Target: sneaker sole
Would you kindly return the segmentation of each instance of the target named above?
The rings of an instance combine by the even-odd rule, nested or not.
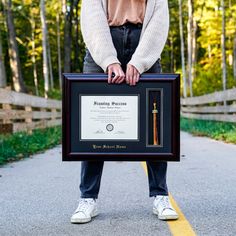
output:
[[[71,217],[71,223],[87,223],[91,221],[93,217],[94,218],[95,217],[100,213],[96,212],[92,214],[90,218],[80,219],[72,219]]]
[[[158,216],[158,219],[163,220],[177,220],[179,218],[178,215],[172,215],[160,216],[157,210],[155,209],[153,209],[153,213]]]

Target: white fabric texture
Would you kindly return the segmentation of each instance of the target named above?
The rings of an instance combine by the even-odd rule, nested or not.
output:
[[[154,63],[161,57],[161,53],[165,45],[168,36],[169,26],[169,17],[168,0],[147,0],[147,5],[138,47],[136,49],[129,63],[130,64],[136,67],[140,74],[141,74],[151,68]],[[113,44],[107,19],[107,0],[82,0],[80,24],[81,26],[81,30],[84,41],[94,60],[104,71],[106,74],[108,65],[115,63],[120,63],[118,59],[116,50]]]

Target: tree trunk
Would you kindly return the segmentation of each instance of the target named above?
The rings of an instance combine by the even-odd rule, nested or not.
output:
[[[227,85],[225,84],[227,83],[226,78],[227,80],[226,75],[226,55],[225,42],[226,38],[225,31],[225,9],[224,0],[221,0],[222,16],[222,28],[221,41],[222,57],[222,76],[223,90],[226,90]]]
[[[69,10],[66,10],[65,15],[65,20],[64,37],[64,72],[71,72],[71,51],[72,33],[72,28],[73,10],[73,5],[74,0],[69,0]]]
[[[182,0],[179,0],[179,22],[180,34],[181,50],[181,59],[182,69],[183,85],[183,96],[186,97],[187,97],[187,92],[186,77],[185,60],[184,49],[184,45],[183,28],[182,11]]]
[[[57,44],[58,60],[58,74],[59,82],[60,90],[62,90],[62,76],[61,71],[62,73],[61,66],[61,45],[60,40],[61,42],[60,37],[60,16],[58,12],[57,14],[57,19],[56,17],[57,21]]]
[[[18,45],[17,45],[15,29],[12,12],[11,8],[12,4],[11,5],[11,0],[3,0],[3,3],[5,11],[7,24],[8,34],[9,53],[10,61],[10,65],[12,73],[13,84],[15,91],[20,92],[26,92],[26,89],[23,78],[21,68],[19,56]]]
[[[38,82],[37,69],[35,54],[36,54],[35,45],[35,20],[32,12],[31,19],[31,26],[32,34],[31,32],[32,48],[32,53],[31,58],[33,66],[33,73],[35,89],[36,96],[39,96]]]
[[[211,46],[212,45],[208,44],[208,58],[210,59],[212,57],[211,52]]]
[[[47,37],[47,47],[48,57],[49,67],[50,81],[51,89],[54,89],[54,80],[52,67],[51,56],[50,44],[49,37]]]
[[[77,71],[79,67],[79,15],[78,17],[79,8],[78,4],[79,0],[75,0],[74,5],[75,11],[75,15],[74,19],[75,23],[75,33],[74,48],[75,52],[74,65],[74,71]]]
[[[233,59],[233,71],[235,81],[236,79],[236,32],[234,35],[233,50],[233,56],[234,54]]]
[[[1,31],[0,34],[0,88],[5,88],[7,83],[6,82],[6,73],[4,61],[3,50],[2,46],[2,42]]]
[[[45,98],[48,98],[49,86],[49,73],[47,57],[47,29],[45,13],[45,7],[44,0],[40,0],[40,13],[41,17],[42,31],[42,39],[43,57],[43,66],[44,84],[44,90]]]
[[[171,65],[171,70],[170,70],[173,74],[174,70],[174,46],[173,39],[171,36],[170,40],[170,44],[171,50],[170,51]]]
[[[190,94],[191,98],[193,96],[192,85],[192,37],[193,19],[193,0],[188,0],[188,23],[187,27],[188,31],[188,80],[189,84]]]
[[[196,69],[197,53],[197,39],[196,35],[197,29],[197,22],[193,17],[193,21],[192,38],[192,65],[191,72],[192,80],[193,82],[196,77]],[[194,9],[194,6],[193,4],[193,8]],[[193,10],[193,12],[195,11]]]

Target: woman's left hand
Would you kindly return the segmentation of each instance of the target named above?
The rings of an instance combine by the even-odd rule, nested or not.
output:
[[[132,86],[135,85],[137,85],[135,84],[139,81],[140,75],[139,71],[136,68],[136,67],[130,64],[127,64],[126,73],[126,83]]]

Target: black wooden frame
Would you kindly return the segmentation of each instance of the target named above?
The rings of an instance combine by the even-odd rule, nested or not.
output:
[[[122,152],[116,152],[112,151],[108,153],[100,152],[72,152],[70,146],[71,148],[71,122],[70,118],[71,110],[71,95],[70,97],[72,83],[87,82],[91,87],[91,82],[107,83],[107,75],[102,73],[93,74],[71,73],[63,73],[63,87],[62,110],[62,161],[79,161],[88,160],[93,161],[97,160],[108,161],[145,161],[149,160],[156,161],[180,161],[180,74],[156,74],[146,73],[141,76],[139,83],[151,82],[155,85],[157,83],[171,83],[171,92],[172,96],[171,105],[171,115],[172,113],[171,122],[171,152],[167,153],[156,152],[152,152],[148,151],[144,153],[134,152],[130,153]]]

